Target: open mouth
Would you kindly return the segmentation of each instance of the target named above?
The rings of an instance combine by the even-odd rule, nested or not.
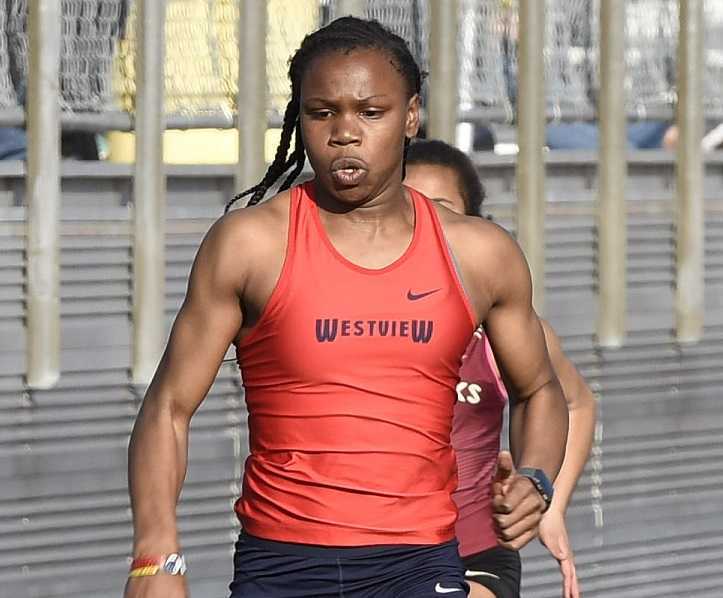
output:
[[[347,169],[340,169],[332,172],[332,177],[335,182],[344,186],[354,186],[359,184],[368,172],[365,170],[353,168]]]
[[[362,160],[355,158],[345,157],[347,158],[339,158],[333,161],[331,165],[331,176],[333,181],[340,186],[353,186],[357,185],[365,178],[368,173],[367,165]]]

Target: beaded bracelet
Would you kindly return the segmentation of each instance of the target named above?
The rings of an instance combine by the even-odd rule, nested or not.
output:
[[[141,556],[134,559],[131,564],[129,573],[129,577],[133,578],[138,577],[153,576],[160,572],[172,575],[184,575],[187,569],[184,555],[179,553],[172,553],[168,555],[163,555]]]

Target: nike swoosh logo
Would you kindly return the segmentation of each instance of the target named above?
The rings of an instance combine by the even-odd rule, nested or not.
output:
[[[482,571],[470,570],[465,571],[465,577],[489,577],[494,578],[499,580],[500,579],[497,575],[490,573]]]
[[[425,292],[419,293],[413,293],[410,289],[407,294],[407,299],[411,301],[415,301],[424,298],[441,290],[442,289],[438,288],[433,290]]]
[[[435,587],[435,592],[440,594],[444,594],[456,592],[463,592],[463,590],[459,588],[447,588],[443,587],[440,583],[437,583]]]

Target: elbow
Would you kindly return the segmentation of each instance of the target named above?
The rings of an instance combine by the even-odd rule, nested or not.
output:
[[[586,407],[590,409],[595,416],[597,414],[598,406],[596,397],[591,390],[586,384],[585,386],[585,391],[583,394]]]
[[[172,408],[174,403],[161,395],[148,393],[144,399],[135,421],[129,443],[129,455],[133,453],[139,445],[145,446],[149,443],[161,442],[163,438],[171,436],[177,437],[181,434],[188,431],[190,420],[182,410]]]
[[[565,393],[565,397],[567,404],[568,412],[579,411],[588,411],[596,412],[597,408],[597,402],[590,388],[581,375],[577,374],[577,379],[567,386],[572,391]]]
[[[575,400],[568,403],[568,408],[570,412],[575,411],[580,412],[584,412],[590,416],[594,421],[597,416],[597,402],[595,396],[587,385],[588,384],[583,384],[578,393],[576,393]]]

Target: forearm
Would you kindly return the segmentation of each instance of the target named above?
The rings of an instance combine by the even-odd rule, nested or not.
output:
[[[509,404],[509,445],[511,454],[512,454],[514,463],[519,463],[520,459],[520,448],[523,444],[522,435],[525,413],[525,402],[515,400],[510,397]]]
[[[187,422],[175,421],[171,409],[160,402],[146,400],[134,428],[129,448],[129,485],[133,515],[134,537],[134,554],[164,554],[178,550],[179,544],[176,521],[176,505],[186,472],[188,428]]]
[[[530,467],[544,470],[551,481],[556,478],[563,462],[568,428],[568,412],[563,394],[557,379],[553,379],[535,392],[532,396],[525,400],[524,410],[520,414],[520,445],[517,449],[519,456],[517,467]]]
[[[569,411],[569,427],[564,461],[554,484],[555,491],[551,508],[557,509],[561,514],[565,513],[578,480],[583,470],[591,449],[594,433],[596,414],[596,403],[591,393],[586,401],[582,404]]]

